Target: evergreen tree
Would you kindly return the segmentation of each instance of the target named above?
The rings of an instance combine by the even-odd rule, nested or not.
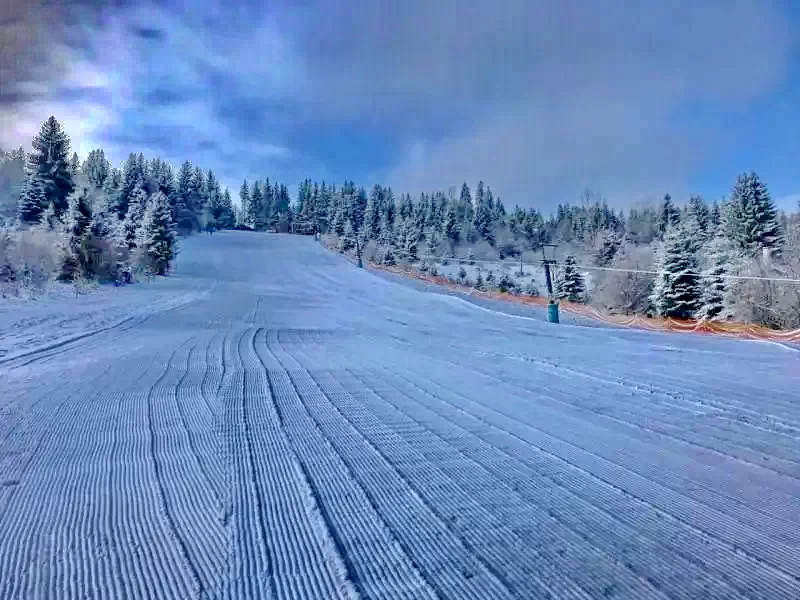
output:
[[[444,225],[444,230],[445,236],[453,248],[458,243],[460,236],[460,225],[458,219],[457,208],[454,201],[448,204]]]
[[[121,226],[122,234],[125,243],[130,251],[136,247],[136,240],[137,232],[141,226],[147,206],[147,193],[140,187],[136,187],[131,194],[127,212]]]
[[[80,172],[80,160],[77,152],[74,152],[71,159],[70,164],[70,169],[73,180]]]
[[[123,219],[127,211],[131,195],[136,187],[144,188],[144,175],[141,162],[137,154],[131,153],[123,166],[122,173],[122,180],[121,189],[115,199],[115,204],[110,208],[117,213],[118,219]]]
[[[572,302],[581,302],[584,300],[585,286],[583,278],[576,265],[576,261],[574,256],[570,255],[566,257],[556,285],[556,296],[561,299],[566,299]]]
[[[253,229],[260,231],[267,229],[265,220],[263,196],[259,180],[253,183],[250,199],[247,209],[248,211],[248,221]]]
[[[49,206],[53,206],[49,202],[45,192],[45,185],[38,173],[32,173],[27,178],[24,185],[18,209],[18,217],[21,222],[27,224],[36,224],[40,222],[43,212]]]
[[[82,172],[89,182],[97,188],[103,188],[106,181],[110,173],[111,169],[110,165],[102,149],[91,150],[88,156],[82,167]]]
[[[756,173],[750,172],[739,176],[733,189],[726,213],[726,227],[728,237],[742,250],[753,256],[764,249],[780,252],[783,242],[778,215],[765,184]]]
[[[493,207],[490,209],[484,189],[484,182],[480,181],[476,190],[475,211],[473,219],[473,226],[476,232],[479,237],[488,241],[493,244],[494,240],[491,234],[491,230],[493,222]]]
[[[176,236],[175,229],[168,200],[163,193],[158,192],[151,197],[144,215],[142,227],[143,233],[141,247],[144,252],[145,265],[156,275],[165,275],[168,271],[176,249]]]
[[[245,217],[245,223],[248,227],[252,227],[250,219],[250,205],[251,203],[249,186],[246,179],[243,182],[239,192],[240,205]]]
[[[67,210],[69,205],[69,196],[74,190],[72,172],[69,160],[70,144],[69,138],[58,121],[52,116],[42,124],[39,132],[32,140],[33,152],[28,155],[28,169],[31,174],[37,174],[42,182],[47,201],[52,204],[57,216],[61,217]]]
[[[709,223],[709,229],[716,232],[717,229],[720,225],[722,220],[721,218],[720,207],[718,202],[714,201],[710,214]]]
[[[667,230],[678,225],[680,221],[680,211],[673,203],[670,195],[666,194],[663,201],[658,223],[658,230],[662,237],[666,234]]]
[[[103,187],[103,192],[105,199],[105,209],[107,213],[117,212],[118,200],[118,196],[121,192],[121,183],[122,179],[120,170],[116,168],[112,168],[104,182]]]
[[[219,210],[215,218],[219,227],[226,228],[233,228],[235,225],[235,218],[231,194],[229,189],[226,187],[220,202]]]
[[[63,281],[70,281],[79,276],[88,276],[92,274],[91,263],[88,240],[93,217],[90,200],[88,194],[88,190],[84,188],[83,193],[71,195],[67,220],[66,245],[64,249],[59,279]]]
[[[700,307],[701,287],[696,256],[693,251],[691,241],[682,227],[670,227],[665,236],[664,245],[659,254],[657,265],[659,270],[651,297],[651,303],[659,316],[681,318],[692,318]]]
[[[724,234],[724,230],[720,227],[706,249],[704,258],[701,301],[698,318],[714,319],[724,316],[727,296],[727,280],[725,276],[728,274],[732,257],[731,252],[730,242]]]
[[[692,196],[690,199],[686,209],[686,215],[683,221],[683,230],[689,237],[692,249],[695,253],[699,252],[708,240],[708,232],[710,217],[710,213],[704,201],[698,196]]]
[[[356,233],[352,225],[352,221],[348,219],[344,219],[343,233],[340,239],[340,248],[342,252],[347,252],[355,248],[356,244]]]
[[[364,218],[364,231],[367,239],[377,239],[379,234],[381,217],[378,206],[381,193],[380,186],[376,185],[371,192],[365,209]]]

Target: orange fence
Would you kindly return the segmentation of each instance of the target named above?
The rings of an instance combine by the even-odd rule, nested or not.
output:
[[[700,320],[692,319],[654,318],[637,315],[616,315],[605,313],[587,305],[560,300],[559,307],[567,312],[619,326],[658,331],[669,331],[714,334],[747,339],[755,339],[782,342],[800,342],[800,329],[791,331],[774,330],[758,325],[737,322]],[[407,268],[370,264],[370,268],[387,271],[430,283],[464,293],[467,287],[451,283],[446,277],[432,275]],[[536,296],[520,296],[492,291],[480,291],[472,289],[469,295],[513,302],[526,305],[547,306],[548,298]]]

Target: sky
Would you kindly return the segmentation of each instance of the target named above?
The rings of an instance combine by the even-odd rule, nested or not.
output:
[[[81,157],[99,146],[117,165],[132,151],[163,158],[177,165],[186,159],[214,172],[236,193],[242,179],[277,179],[293,188],[303,179],[391,184],[397,192],[430,192],[484,179],[509,207],[518,204],[550,211],[560,202],[577,202],[588,187],[619,208],[669,194],[680,200],[695,192],[711,200],[725,196],[741,171],[757,170],[782,208],[796,209],[800,193],[800,10],[789,0],[669,0],[662,2],[611,0],[369,0],[323,0],[136,2],[129,0],[30,0],[0,3],[0,147],[28,146],[40,123],[52,114],[64,123]]]

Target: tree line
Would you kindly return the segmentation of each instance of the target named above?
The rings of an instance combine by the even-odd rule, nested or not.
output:
[[[548,216],[534,207],[508,209],[485,182],[410,196],[377,183],[368,189],[347,180],[341,185],[305,179],[292,200],[286,185],[270,178],[242,183],[237,204],[212,172],[186,161],[176,170],[164,160],[132,153],[119,168],[112,166],[102,149],[93,150],[83,161],[71,150],[70,139],[59,122],[51,116],[32,140],[32,152],[21,149],[0,153],[0,194],[14,198],[13,207],[0,211],[0,218],[19,226],[58,234],[60,279],[83,277],[120,281],[129,280],[138,271],[166,274],[177,249],[177,236],[205,230],[234,228],[327,235],[342,252],[367,253],[368,259],[388,264],[399,262],[428,264],[437,257],[454,256],[489,260],[534,259],[543,244],[557,243],[563,254],[557,280],[557,295],[576,301],[591,301],[615,311],[678,317],[737,318],[782,326],[800,320],[800,298],[796,288],[762,285],[736,276],[775,278],[800,276],[800,215],[777,211],[766,185],[755,172],[739,175],[727,199],[710,203],[696,195],[679,207],[667,193],[661,202],[624,211],[611,208],[605,199],[588,191],[574,204],[561,204]],[[591,271],[591,282],[584,281],[587,267],[601,267],[610,271]],[[523,287],[507,280],[503,286],[521,293]]]

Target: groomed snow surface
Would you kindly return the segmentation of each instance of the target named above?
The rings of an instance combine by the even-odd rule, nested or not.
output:
[[[688,335],[587,328],[507,316],[453,297],[426,292],[363,271],[304,237],[235,232],[185,240],[175,276],[161,282],[118,289],[106,302],[81,298],[3,308],[2,339],[42,341],[17,353],[10,346],[0,365],[0,598],[414,598],[492,599],[581,598],[691,599],[714,598],[798,599],[800,589],[800,355],[781,346]],[[63,320],[65,343],[41,331]]]

